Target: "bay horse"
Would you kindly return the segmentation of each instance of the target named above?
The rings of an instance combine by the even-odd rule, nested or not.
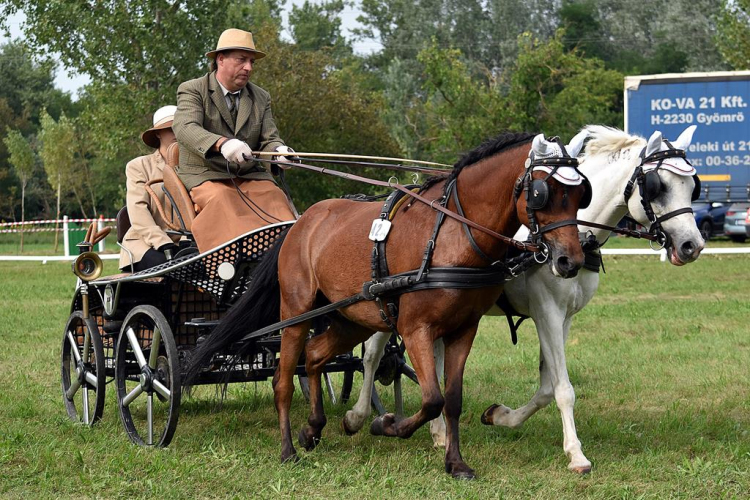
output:
[[[309,383],[311,414],[299,434],[299,443],[309,451],[316,446],[326,423],[322,400],[321,377],[326,362],[393,324],[400,334],[420,381],[422,407],[415,415],[398,421],[392,413],[376,420],[371,428],[375,434],[408,438],[422,425],[445,411],[448,425],[444,468],[456,478],[474,478],[474,472],[462,459],[459,447],[458,420],[462,404],[463,369],[480,320],[501,293],[502,285],[494,284],[481,288],[456,289],[436,288],[402,293],[395,298],[399,315],[388,317],[374,301],[358,302],[329,315],[330,325],[325,332],[308,340],[312,319],[283,329],[280,356],[273,384],[282,440],[281,462],[298,459],[292,440],[289,412],[294,389],[293,378],[303,350]],[[256,270],[248,290],[196,352],[187,376],[195,375],[214,353],[230,345],[244,334],[279,320],[292,318],[360,292],[372,275],[373,243],[366,238],[384,205],[380,202],[360,202],[340,199],[322,201],[309,208],[265,257]],[[452,183],[462,208],[457,207],[453,196],[443,200],[448,210],[462,212],[466,218],[501,234],[513,234],[532,215],[540,228],[551,226],[541,235],[556,273],[565,279],[575,276],[584,261],[574,221],[581,200],[591,194],[583,184],[567,185],[548,172],[524,168],[532,146],[540,157],[557,146],[538,135],[506,133],[462,156],[449,175],[424,184],[422,196],[439,203]],[[427,245],[433,245],[432,265],[442,268],[487,268],[486,258],[498,262],[505,254],[508,243],[471,229],[448,217],[434,238],[436,213],[430,205],[413,202],[398,210],[387,238],[387,267],[392,276],[419,268]],[[528,178],[528,183],[544,182],[549,193],[545,205],[527,212],[527,196],[519,195],[518,182]],[[444,340],[446,353],[446,376],[445,399],[437,382],[432,346],[437,339]]]
[[[564,439],[563,448],[569,460],[568,469],[578,473],[588,473],[592,465],[584,455],[577,435],[573,414],[575,392],[568,375],[564,347],[574,316],[587,305],[596,292],[599,282],[599,272],[583,268],[574,279],[560,279],[547,267],[537,266],[505,284],[503,292],[516,312],[534,319],[540,343],[540,388],[527,404],[516,410],[495,403],[482,414],[483,424],[518,428],[535,413],[555,399],[562,417]],[[645,157],[675,149],[688,150],[696,126],[688,127],[673,144],[664,141],[660,132],[654,132],[649,140],[604,126],[587,126],[582,132],[590,137],[580,164],[580,169],[592,184],[593,197],[589,207],[578,211],[579,219],[613,227],[628,213],[641,225],[648,227],[652,224],[645,212],[640,190],[636,187],[629,196],[625,195],[629,181]],[[658,169],[659,187],[648,195],[655,216],[660,218],[672,213],[678,214],[660,222],[666,237],[666,248],[671,264],[679,266],[695,261],[705,245],[691,212],[686,210],[698,193],[699,187],[695,177],[695,170],[680,155],[665,159]],[[370,413],[371,381],[369,386],[364,385],[357,403],[346,416],[345,427],[350,430]],[[365,380],[377,367],[387,335],[371,337],[366,345],[364,369]],[[431,432],[435,446],[443,446],[446,438],[445,422],[441,416],[430,423]],[[579,229],[583,232],[591,230],[597,241],[603,244],[610,237],[610,231],[581,225]],[[435,345],[435,357],[440,377],[445,356],[442,344],[438,341]],[[523,238],[529,231],[522,227],[515,238]],[[656,164],[647,164],[643,168],[653,171]]]

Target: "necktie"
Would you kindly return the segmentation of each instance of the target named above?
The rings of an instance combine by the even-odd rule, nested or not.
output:
[[[237,115],[238,111],[238,107],[239,93],[228,93],[230,105],[229,110],[232,117],[233,122],[236,124]]]

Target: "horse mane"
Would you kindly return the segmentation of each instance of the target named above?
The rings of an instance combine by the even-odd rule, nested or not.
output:
[[[589,132],[589,138],[586,144],[584,156],[591,156],[601,154],[611,154],[616,153],[624,149],[636,146],[641,146],[645,145],[645,139],[639,136],[629,134],[616,128],[599,125],[589,125],[584,128]]]
[[[454,165],[452,171],[448,174],[439,175],[430,177],[425,181],[420,190],[420,193],[425,191],[434,185],[442,181],[446,181],[444,189],[455,179],[465,167],[472,165],[484,159],[521,144],[528,143],[534,138],[536,134],[521,132],[517,133],[513,132],[505,132],[494,138],[486,140],[477,147],[463,154]]]

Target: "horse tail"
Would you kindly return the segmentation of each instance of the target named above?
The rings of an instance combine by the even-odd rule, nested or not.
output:
[[[227,347],[232,343],[240,340],[242,336],[274,323],[280,321],[280,290],[278,276],[278,260],[280,251],[288,230],[284,230],[276,240],[273,245],[263,256],[261,261],[252,274],[249,287],[223,317],[219,323],[206,338],[202,340],[190,358],[189,364],[183,376],[183,385],[187,387],[191,386],[200,373],[204,365],[208,364],[214,354]]]

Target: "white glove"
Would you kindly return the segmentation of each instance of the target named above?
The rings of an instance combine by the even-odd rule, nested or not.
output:
[[[295,151],[291,148],[285,145],[276,147],[276,152],[285,153],[285,155],[279,155],[274,157],[275,160],[285,162],[290,162],[292,161],[288,155],[293,154]],[[291,168],[287,165],[277,165],[281,168],[286,169]]]
[[[254,160],[252,157],[252,150],[246,143],[238,139],[229,139],[223,143],[220,149],[221,154],[230,162],[241,165]]]

